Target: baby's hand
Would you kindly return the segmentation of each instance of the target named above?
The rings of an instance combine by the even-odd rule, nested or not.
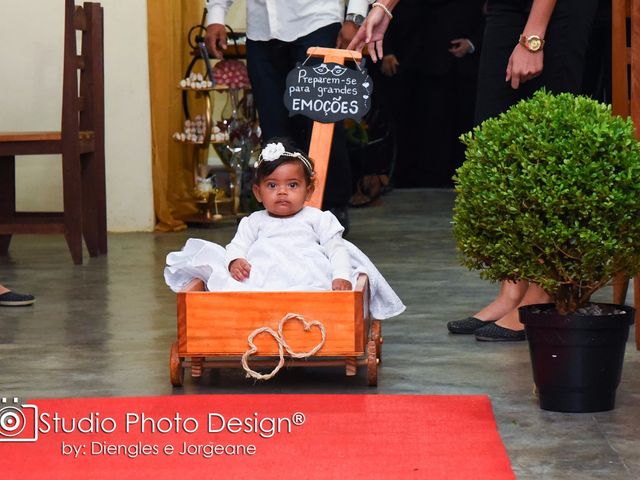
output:
[[[341,291],[350,290],[352,289],[352,285],[350,281],[343,279],[337,278],[332,281],[332,290],[337,291]]]
[[[229,265],[229,270],[231,275],[234,279],[238,281],[242,281],[248,278],[251,270],[251,266],[249,262],[242,258],[239,258],[232,261]]]

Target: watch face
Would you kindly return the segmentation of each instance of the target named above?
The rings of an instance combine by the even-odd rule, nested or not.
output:
[[[364,16],[357,14],[348,14],[345,18],[346,21],[350,21],[354,23],[359,26],[364,22],[365,18]]]
[[[533,37],[528,39],[528,46],[530,50],[535,51],[539,50],[541,47],[541,41],[538,37]]]

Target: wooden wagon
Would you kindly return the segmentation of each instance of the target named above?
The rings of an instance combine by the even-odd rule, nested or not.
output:
[[[248,337],[258,328],[269,327],[276,331],[282,319],[288,314],[294,314],[310,321],[315,320],[321,322],[327,332],[323,347],[312,356],[303,360],[287,359],[287,366],[344,366],[346,375],[356,375],[358,366],[366,366],[368,385],[377,386],[377,371],[381,356],[381,321],[371,318],[369,310],[369,288],[367,275],[361,273],[353,291],[276,292],[206,292],[202,280],[194,280],[182,291],[177,294],[177,339],[172,345],[170,355],[170,380],[175,387],[183,385],[185,369],[190,368],[192,377],[200,377],[204,368],[238,368],[241,364],[241,358],[248,348]],[[322,201],[334,124],[314,122],[309,154],[316,164],[316,189],[308,204],[319,207]],[[284,324],[282,335],[294,351],[303,352],[312,350],[321,340],[319,329],[304,331],[296,321]],[[256,356],[251,358],[251,367],[273,367],[280,361],[278,345],[270,335],[260,335],[255,338]],[[308,54],[324,57],[324,61],[344,64],[345,59],[361,60],[360,53],[345,50],[312,48]]]
[[[296,313],[309,320],[320,320],[326,328],[326,340],[321,350],[313,356],[303,360],[287,359],[287,366],[345,366],[346,375],[355,375],[359,366],[366,366],[368,385],[377,386],[377,370],[381,357],[382,338],[380,321],[370,317],[369,313],[367,276],[363,274],[359,278],[354,291],[280,292],[203,292],[203,282],[197,280],[192,282],[186,290],[178,293],[177,308],[178,339],[172,344],[170,358],[170,378],[173,386],[182,386],[185,368],[190,368],[192,377],[200,377],[204,368],[240,368],[240,358],[247,349],[247,337],[256,329],[267,326],[277,331],[279,322],[288,313]],[[283,333],[289,345],[296,351],[309,351],[320,341],[320,334],[316,329],[306,332],[296,323],[286,323]],[[263,335],[255,338],[258,356],[250,362],[252,367],[274,367],[278,361],[278,346],[271,336]]]

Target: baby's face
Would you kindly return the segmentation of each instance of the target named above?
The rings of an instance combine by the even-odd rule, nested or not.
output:
[[[305,201],[309,199],[312,193],[312,188],[306,184],[303,167],[299,162],[293,162],[291,163],[285,163],[276,168],[270,175],[262,180],[259,185],[253,185],[253,192],[257,199],[263,204],[265,208],[272,216],[283,217],[288,217],[294,215],[300,211],[304,206]]]

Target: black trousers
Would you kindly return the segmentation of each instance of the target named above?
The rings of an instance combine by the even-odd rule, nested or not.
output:
[[[597,0],[558,0],[548,26],[545,38],[543,71],[540,76],[524,83],[515,91],[505,79],[508,61],[525,26],[531,4],[531,0],[489,0],[479,71],[475,118],[476,124],[501,113],[520,100],[529,97],[538,89],[544,87],[549,91],[557,93],[565,92],[580,93],[586,51],[591,27],[597,5]]]
[[[337,23],[324,27],[291,42],[286,42],[278,40],[258,41],[247,40],[247,57],[248,71],[251,82],[264,140],[276,137],[286,137],[292,139],[303,151],[308,151],[313,123],[310,119],[300,116],[289,117],[289,113],[284,104],[283,99],[287,74],[295,67],[297,62],[303,63],[307,57],[307,48],[314,46],[334,48],[341,25]],[[346,206],[351,195],[351,172],[346,143],[346,136],[342,122],[337,122],[335,126],[323,203],[323,208],[327,209]],[[318,59],[309,59],[308,64],[319,63]]]
[[[457,167],[461,165],[464,158],[464,148],[458,138],[460,134],[472,129],[476,77],[472,75],[462,75],[453,68],[446,73],[437,75],[426,73],[416,69],[407,70],[400,69],[400,73],[391,79],[393,91],[389,93],[396,101],[393,107],[394,117],[397,126],[398,156],[394,176],[394,186],[401,188],[451,188],[453,184],[452,177]]]

